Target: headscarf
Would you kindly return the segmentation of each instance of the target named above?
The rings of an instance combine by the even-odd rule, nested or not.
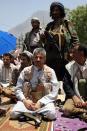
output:
[[[65,12],[64,5],[62,3],[58,2],[53,2],[50,7],[50,16],[52,16],[52,12],[55,6],[56,6],[60,9],[61,13],[61,16],[62,18],[65,17]]]

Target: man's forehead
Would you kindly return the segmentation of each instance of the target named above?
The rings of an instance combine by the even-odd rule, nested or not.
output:
[[[45,55],[41,52],[39,52],[34,55],[40,55],[44,56]]]
[[[35,54],[35,56],[44,56],[44,54],[40,52],[40,53]]]
[[[10,58],[10,56],[6,55],[8,56],[3,56],[3,58]]]

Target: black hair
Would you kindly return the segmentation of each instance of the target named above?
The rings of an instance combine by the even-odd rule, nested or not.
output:
[[[80,51],[84,52],[84,56],[87,57],[87,46],[85,45],[79,45],[78,50],[79,51]]]
[[[12,57],[10,53],[7,53],[3,54],[3,58],[5,56],[9,56],[11,58]]]
[[[63,4],[59,2],[53,2],[50,7],[50,16],[52,16],[52,12],[55,6],[56,8],[56,6],[60,9],[61,13],[61,17],[64,18],[65,16],[65,10]]]

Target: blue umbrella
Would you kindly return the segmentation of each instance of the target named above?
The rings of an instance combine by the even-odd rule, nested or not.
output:
[[[7,53],[11,51],[16,49],[16,37],[11,34],[7,32],[0,31],[0,55],[4,55],[2,54]]]

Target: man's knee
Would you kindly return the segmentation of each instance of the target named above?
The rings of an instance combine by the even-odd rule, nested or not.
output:
[[[13,119],[18,119],[18,118],[20,115],[20,113],[13,111],[11,111],[10,114],[10,118]]]
[[[66,106],[63,106],[63,112],[65,116],[67,116],[71,115],[73,111],[73,107],[71,106],[72,107],[68,106],[70,107]]]
[[[46,115],[45,113],[45,118],[46,118],[50,120],[55,120],[56,118],[56,112],[54,111],[49,111]]]
[[[63,110],[65,116],[66,115],[67,116],[72,114],[73,110],[75,107],[72,99],[68,99],[65,103],[62,110]]]

